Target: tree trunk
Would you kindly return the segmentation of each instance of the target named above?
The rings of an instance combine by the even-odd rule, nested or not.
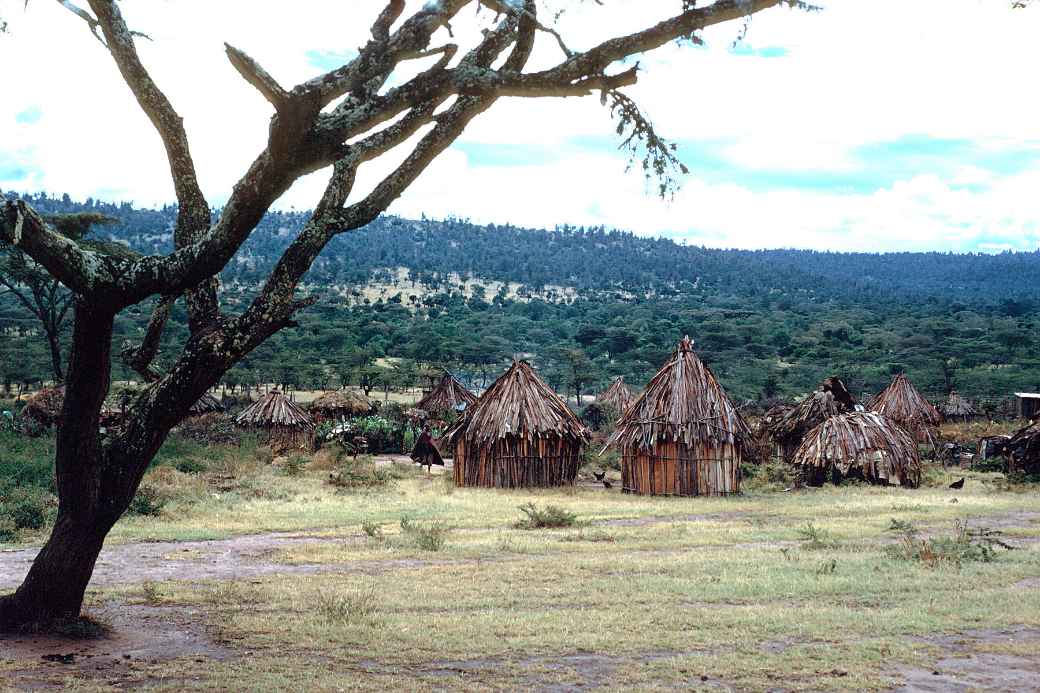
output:
[[[0,598],[0,630],[16,630],[35,625],[46,627],[54,621],[77,616],[105,536],[128,505],[130,499],[105,497],[101,482],[105,467],[99,434],[100,411],[109,387],[111,339],[114,315],[106,310],[79,301],[76,308],[72,353],[60,428],[57,436],[55,466],[59,502],[58,517],[49,539],[35,560],[25,580],[15,594]]]
[[[64,373],[62,365],[61,347],[58,333],[51,329],[47,329],[46,332],[50,352],[55,383],[60,385],[64,380]]]

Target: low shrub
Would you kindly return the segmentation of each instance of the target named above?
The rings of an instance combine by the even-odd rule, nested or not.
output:
[[[746,463],[742,464],[741,471],[744,487],[748,490],[778,490],[790,488],[796,485],[799,475],[799,470],[787,463],[778,461],[772,461],[757,465]]]
[[[294,477],[301,476],[304,472],[306,467],[309,462],[308,458],[302,455],[297,454],[287,457],[283,465],[284,472],[287,476]]]
[[[13,521],[10,517],[0,514],[0,542],[13,542],[17,540],[18,536],[18,531]]]
[[[920,538],[916,527],[910,523],[892,519],[889,531],[902,535],[898,544],[886,547],[886,552],[891,558],[921,563],[931,568],[940,567],[945,565],[959,568],[964,562],[992,562],[996,557],[998,548],[1010,550],[1015,548],[1002,540],[1000,531],[987,528],[970,528],[966,521],[956,521],[954,532],[951,536]]]
[[[398,469],[396,465],[376,465],[372,457],[368,456],[362,456],[355,459],[347,459],[341,462],[337,470],[330,474],[328,483],[337,488],[346,490],[379,488],[387,486],[404,477],[402,470]]]
[[[808,522],[805,526],[797,530],[802,542],[802,548],[808,550],[814,550],[829,549],[837,547],[838,541],[834,540],[828,531],[822,528],[816,527],[812,522]]]
[[[516,528],[525,530],[550,528],[561,528],[574,526],[577,521],[577,515],[555,505],[546,505],[543,510],[531,502],[518,507],[525,516],[514,525]]]
[[[366,519],[361,525],[362,531],[370,538],[378,540],[382,540],[384,537],[381,524]]]
[[[192,458],[187,458],[176,463],[175,468],[180,472],[186,474],[200,474],[207,471],[207,465],[199,460]]]
[[[369,619],[376,610],[376,595],[373,590],[361,589],[356,589],[343,593],[335,593],[324,591],[318,593],[315,598],[316,610],[327,624],[334,625],[344,625]]]
[[[127,511],[130,514],[142,516],[159,516],[168,501],[157,488],[151,485],[142,483],[138,490]]]
[[[441,550],[446,542],[447,535],[450,530],[448,526],[438,521],[427,523],[417,523],[406,516],[401,519],[400,524],[403,536],[411,546],[423,551],[436,552]]]

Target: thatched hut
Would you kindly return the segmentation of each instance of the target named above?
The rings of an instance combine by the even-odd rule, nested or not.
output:
[[[634,400],[635,396],[625,383],[623,376],[618,376],[606,390],[597,395],[596,400],[601,406],[606,407],[614,411],[618,417],[623,414],[628,406]]]
[[[206,393],[189,408],[188,416],[193,417],[202,416],[207,414],[223,412],[225,408],[221,402],[208,393]]]
[[[268,394],[241,412],[234,420],[237,425],[265,431],[271,444],[282,446],[297,444],[301,435],[309,433],[315,427],[310,416],[278,390],[271,390]]]
[[[874,399],[870,407],[871,411],[895,422],[915,435],[918,441],[934,445],[937,438],[937,428],[942,422],[942,415],[913,385],[903,372],[896,375],[891,384]]]
[[[881,484],[897,483],[902,486],[915,487],[920,483],[921,465],[916,441],[908,431],[891,420],[874,412],[855,412],[829,417],[809,432],[793,456],[792,464],[801,467],[807,483],[818,485],[830,476],[836,484],[846,477],[855,477]]]
[[[1008,473],[1022,473],[1030,475],[1040,475],[1040,414],[1030,424],[1014,433],[1007,441],[1000,445],[1000,449],[1008,461]]]
[[[558,395],[542,381],[526,361],[516,361],[444,435],[454,454],[454,479],[457,486],[512,488],[525,487],[549,487],[573,484],[579,467],[582,448],[590,439],[589,431]]]
[[[434,417],[440,417],[447,413],[464,411],[477,401],[477,397],[449,372],[446,371],[435,387],[414,406]]]
[[[754,442],[750,429],[711,371],[694,353],[692,340],[686,336],[679,344],[675,354],[654,377],[643,392],[625,411],[607,444],[621,450],[622,482],[624,491],[642,494],[691,496],[732,494],[739,491],[741,461],[753,456]]]
[[[371,414],[375,408],[373,404],[369,399],[358,393],[346,389],[327,392],[318,397],[310,404],[309,411],[316,423],[320,423],[324,421],[337,421],[343,419],[348,419]]]
[[[781,461],[790,462],[805,436],[813,429],[829,417],[851,412],[855,410],[855,402],[842,381],[836,377],[830,377],[823,381],[819,389],[805,397],[802,401],[779,416],[772,419],[768,426],[770,435],[775,447],[775,454]]]
[[[63,385],[54,387],[40,389],[29,397],[20,415],[28,418],[43,426],[54,426],[60,424],[65,390]]]
[[[942,413],[945,419],[951,421],[957,421],[966,423],[975,418],[976,412],[971,402],[953,390],[949,395],[946,403],[942,408]]]

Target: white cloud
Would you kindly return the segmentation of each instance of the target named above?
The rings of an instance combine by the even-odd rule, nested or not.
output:
[[[752,48],[781,47],[785,55],[770,59],[728,50],[739,25],[709,31],[709,49],[668,48],[644,58],[641,83],[631,90],[664,133],[679,140],[729,143],[720,152],[733,165],[752,171],[842,173],[869,166],[855,155],[859,148],[912,136],[966,141],[999,152],[1023,150],[1040,144],[1040,93],[1032,87],[1026,67],[1040,62],[1040,9],[1016,12],[995,0],[830,0],[822,13],[775,10],[755,16],[747,41]],[[599,223],[647,233],[670,233],[710,244],[752,247],[785,245],[872,250],[904,248],[1036,247],[1040,212],[1033,203],[1040,163],[1010,173],[960,159],[951,151],[940,170],[908,173],[906,178],[866,192],[788,187],[770,190],[737,180],[725,185],[692,178],[671,205],[646,193],[640,173],[624,174],[624,158],[609,150],[580,154],[544,165],[478,166],[454,149],[439,160],[392,209],[401,214],[457,215],[478,220],[545,226],[561,223]],[[0,8],[14,32],[0,41],[0,62],[5,68],[5,98],[0,101],[0,188],[38,189],[157,205],[173,198],[161,144],[104,51],[76,18],[54,3],[31,3],[24,13],[21,0],[0,0]],[[317,74],[307,51],[347,54],[365,42],[368,23],[382,2],[330,3],[320,0],[297,0],[290,9],[275,0],[221,0],[199,13],[191,2],[123,2],[128,21],[154,37],[139,44],[143,58],[185,119],[204,190],[219,204],[265,142],[270,108],[234,71],[222,54],[225,40],[255,56],[286,86]],[[611,137],[613,126],[597,98],[542,101],[504,100],[472,124],[461,140],[469,146],[505,144],[554,148],[582,138]],[[616,0],[600,10],[591,4],[565,13],[562,26],[576,48],[587,47],[612,33],[648,23],[645,0]],[[323,172],[297,182],[278,206],[310,207],[321,193]],[[546,39],[533,57],[537,67],[559,59],[559,49]],[[388,165],[383,161],[362,177],[363,187],[371,187]],[[468,14],[454,29],[460,40],[477,29]],[[17,123],[18,112],[39,108],[39,123]]]

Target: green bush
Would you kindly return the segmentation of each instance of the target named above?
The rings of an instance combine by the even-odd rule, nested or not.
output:
[[[517,529],[526,529],[561,528],[574,526],[577,521],[577,515],[555,505],[546,505],[544,509],[539,508],[532,502],[518,507],[525,516],[514,525]]]
[[[10,517],[0,514],[0,542],[12,542],[16,540],[18,535],[14,522]]]
[[[287,476],[293,477],[297,477],[302,475],[309,460],[304,455],[290,455],[285,461],[284,466],[284,471]]]
[[[166,504],[167,500],[157,488],[146,484],[142,484],[139,488],[134,498],[131,502],[127,512],[134,515],[147,516],[157,516],[161,514],[163,508]]]
[[[413,521],[407,517],[403,517],[400,522],[402,533],[410,545],[422,551],[437,552],[443,548],[450,528],[441,522],[419,523]]]
[[[187,458],[176,463],[175,468],[178,471],[187,474],[201,474],[208,470],[205,463],[193,458]]]
[[[956,521],[954,532],[951,536],[937,537],[925,539],[919,538],[917,528],[911,524],[893,519],[888,530],[902,535],[899,544],[886,547],[886,553],[892,558],[921,563],[929,567],[948,565],[959,568],[964,562],[992,562],[996,557],[998,547],[1010,550],[1015,548],[1002,540],[1000,531],[984,528],[970,528],[965,521]]]

